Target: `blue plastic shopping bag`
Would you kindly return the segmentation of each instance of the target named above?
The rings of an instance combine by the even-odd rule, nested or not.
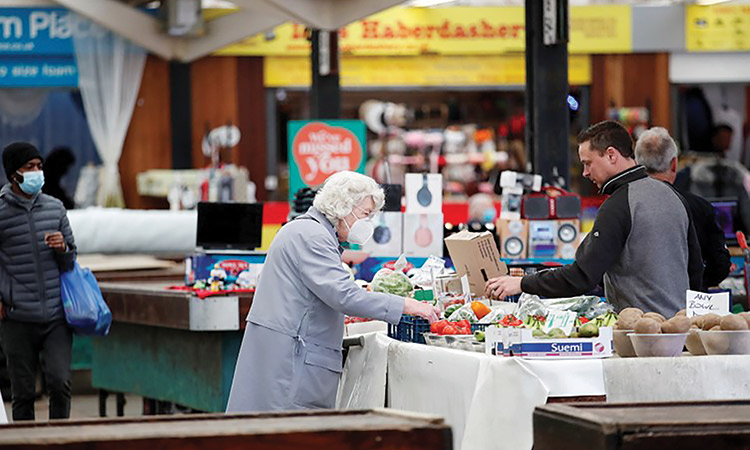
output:
[[[103,298],[97,282],[89,268],[81,268],[76,261],[71,271],[61,273],[61,296],[67,322],[72,327],[82,334],[90,334],[102,336],[108,335],[112,320],[111,313]]]

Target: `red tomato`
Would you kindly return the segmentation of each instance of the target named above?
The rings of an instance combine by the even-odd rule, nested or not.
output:
[[[442,330],[441,334],[446,335],[453,335],[458,334],[456,328],[451,325],[446,325]]]
[[[466,319],[462,320],[459,323],[461,327],[469,328],[471,327],[471,323]]]
[[[430,324],[430,332],[433,333],[438,333],[437,328],[438,322],[432,322],[434,323]]]
[[[435,326],[436,333],[441,334],[443,333],[443,329],[450,323],[446,320],[441,320],[433,323],[437,326]]]

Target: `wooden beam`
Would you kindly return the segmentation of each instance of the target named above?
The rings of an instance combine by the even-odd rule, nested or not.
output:
[[[287,17],[276,11],[270,11],[271,15],[264,12],[242,10],[205,23],[206,35],[197,39],[185,39],[176,46],[175,57],[184,62],[189,62],[210,54],[226,46],[263,31],[270,29],[287,21]]]
[[[91,20],[159,56],[168,60],[174,58],[174,40],[163,33],[161,24],[158,20],[123,3],[113,0],[55,0],[56,3]]]
[[[350,23],[403,2],[403,0],[318,0],[314,1],[306,0],[240,0],[234,2],[235,4],[264,3],[275,8],[295,21],[318,29],[335,30]]]
[[[41,6],[56,6],[55,2],[51,0],[0,0],[0,7],[10,7],[23,8]]]

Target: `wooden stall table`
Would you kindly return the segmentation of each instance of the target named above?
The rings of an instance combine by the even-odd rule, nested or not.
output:
[[[94,339],[92,353],[92,386],[105,391],[136,394],[147,398],[176,404],[199,411],[210,412],[224,411],[229,394],[235,365],[245,325],[245,320],[252,301],[252,294],[246,293],[200,299],[189,292],[166,290],[167,286],[180,283],[176,280],[172,282],[161,282],[99,283],[103,296],[112,311],[113,323],[108,337]],[[156,403],[144,404],[147,413],[153,413]],[[107,415],[105,411],[100,400],[100,414]],[[122,415],[122,406],[118,400],[118,415]]]
[[[69,421],[54,421],[47,423],[26,423],[3,426],[0,435],[0,447],[20,449],[56,449],[85,448],[91,450],[122,450],[156,448],[164,450],[199,449],[229,449],[252,448],[258,450],[282,449],[373,450],[380,449],[417,450],[451,450],[451,429],[439,417],[408,413],[379,410],[359,411],[325,411],[243,415],[206,415],[168,416],[132,419]]]
[[[720,402],[614,404],[595,403],[562,405],[549,405],[538,407],[534,413],[534,450],[567,450],[573,448],[585,448],[589,450],[646,450],[679,449],[683,450],[702,449],[750,449],[750,401],[726,401]]]

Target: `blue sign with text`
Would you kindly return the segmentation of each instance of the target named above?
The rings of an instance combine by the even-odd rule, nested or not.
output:
[[[73,46],[71,16],[68,10],[63,8],[0,8],[0,87],[74,87],[78,85],[78,75]]]
[[[75,87],[78,83],[78,74],[74,57],[65,58],[61,57],[48,57],[36,59],[0,57],[0,87]]]
[[[62,8],[0,8],[0,55],[72,55],[74,52],[72,40],[72,27],[69,10]]]

